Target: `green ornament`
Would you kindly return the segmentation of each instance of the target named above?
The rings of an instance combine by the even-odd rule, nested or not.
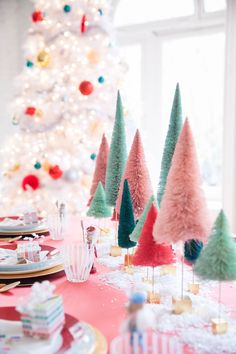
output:
[[[149,211],[152,204],[154,202],[157,207],[157,203],[156,200],[154,196],[151,196],[148,201],[139,219],[136,224],[134,229],[130,235],[130,239],[131,241],[138,242],[140,236],[145,222]]]
[[[194,269],[195,273],[200,277],[207,280],[231,281],[236,279],[236,247],[233,236],[230,234],[228,222],[223,210],[221,210],[214,224],[212,232],[210,236],[207,245],[203,249],[200,256],[196,262]]]
[[[179,84],[177,84],[174,97],[171,113],[169,125],[164,148],[161,165],[161,169],[158,188],[157,197],[157,201],[160,207],[161,206],[161,202],[165,191],[167,178],[171,165],[172,159],[177,141],[182,128],[182,111],[181,98]]]
[[[35,170],[36,169],[40,169],[42,167],[41,163],[37,161],[34,165]]]
[[[132,232],[133,231],[135,226],[135,222],[132,204],[131,196],[129,187],[127,179],[125,179],[124,184],[121,206],[120,211],[120,215],[118,233],[118,245],[122,248],[127,248],[127,249],[135,246],[136,242],[131,241],[129,237]]]
[[[28,60],[26,61],[26,65],[28,68],[32,68],[34,65],[34,63],[32,61]]]
[[[93,152],[90,156],[91,161],[92,160],[95,160],[96,158],[96,154],[94,153]]]
[[[63,9],[65,13],[69,13],[71,10],[71,6],[67,4],[66,4]]]
[[[105,198],[105,192],[104,190],[101,182],[99,182],[95,193],[89,208],[87,212],[87,216],[91,216],[97,218],[103,218],[110,217],[111,215],[111,211],[110,207],[107,206]]]
[[[123,114],[123,110],[122,103],[119,91],[118,91],[116,107],[116,113],[112,136],[110,149],[106,173],[106,180],[105,184],[106,196],[106,200],[108,205],[115,207],[122,176],[124,172],[127,156],[126,145],[125,126]]]

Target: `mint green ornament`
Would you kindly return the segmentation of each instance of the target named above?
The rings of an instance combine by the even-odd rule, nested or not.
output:
[[[162,158],[160,175],[157,196],[157,201],[160,207],[161,206],[161,202],[165,191],[167,178],[171,165],[171,163],[175,148],[180,133],[182,128],[182,111],[181,98],[179,84],[177,83],[173,102],[172,107],[168,130],[165,141],[164,149]]]
[[[157,207],[157,203],[156,200],[154,196],[151,196],[148,201],[143,211],[143,212],[140,217],[133,231],[130,235],[130,240],[136,242],[138,242],[140,236],[148,213],[153,202]]]
[[[111,142],[106,173],[105,192],[106,190],[106,200],[108,205],[115,207],[121,180],[125,167],[127,157],[125,128],[122,103],[119,91],[118,91],[116,107],[116,113]]]
[[[212,232],[210,236],[207,245],[203,249],[200,256],[196,262],[194,270],[197,275],[203,279],[210,280],[227,281],[231,281],[236,279],[236,246],[233,238],[231,234],[230,234],[228,222],[223,210],[221,210],[214,224]]]
[[[103,218],[110,217],[111,215],[111,211],[110,207],[106,204],[105,192],[104,190],[101,182],[99,182],[95,193],[89,208],[87,212],[87,216],[91,216],[97,218]]]

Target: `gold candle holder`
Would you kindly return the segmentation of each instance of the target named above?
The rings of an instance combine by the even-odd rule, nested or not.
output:
[[[165,265],[161,267],[160,271],[160,275],[171,275],[176,276],[176,266],[174,265]]]
[[[153,304],[160,304],[161,302],[160,294],[159,293],[155,293],[151,291],[147,293],[149,294],[148,295],[147,299],[148,303]]]
[[[175,297],[172,298],[172,303],[173,307],[172,309],[172,313],[177,315],[181,314],[185,312],[191,312],[192,310],[192,302],[189,296],[184,296],[183,298],[179,298]]]
[[[128,266],[132,265],[132,263],[133,255],[129,254],[125,254],[124,259],[124,266]]]
[[[228,328],[228,324],[226,320],[224,319],[218,318],[216,318],[211,320],[212,333],[215,335],[224,334],[227,332]]]
[[[188,286],[188,291],[195,295],[198,295],[200,290],[200,284],[198,283],[189,283]]]
[[[152,284],[152,280],[146,277],[143,277],[142,280],[143,283],[148,284]]]
[[[115,245],[111,246],[110,256],[111,255],[113,257],[117,257],[122,255],[122,249],[118,246]]]
[[[124,270],[127,274],[133,275],[134,274],[134,270],[132,266],[128,265],[130,266],[126,266],[125,265]]]

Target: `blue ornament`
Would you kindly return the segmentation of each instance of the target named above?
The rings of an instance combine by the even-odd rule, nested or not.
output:
[[[34,65],[32,61],[28,60],[26,61],[26,65],[28,68],[32,68]]]
[[[37,161],[34,165],[35,170],[36,169],[40,169],[42,167],[41,163]]]
[[[63,9],[65,13],[69,13],[71,10],[71,6],[67,4],[66,4]]]
[[[103,14],[103,10],[102,9],[98,9],[98,12],[101,17]]]
[[[98,78],[98,82],[101,84],[103,84],[105,82],[105,78],[102,76],[101,76]]]
[[[96,158],[96,154],[94,153],[93,152],[90,156],[91,160],[95,160]]]
[[[135,292],[134,294],[133,292],[129,298],[130,303],[135,304],[144,304],[146,301],[146,297],[144,293],[142,292]]]
[[[199,257],[201,253],[203,247],[203,243],[202,242],[198,240],[192,239],[193,240],[186,241],[184,244],[184,258],[189,262],[192,264],[194,264]]]

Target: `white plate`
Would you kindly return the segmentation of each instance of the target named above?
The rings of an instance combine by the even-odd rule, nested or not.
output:
[[[0,277],[1,279],[1,275],[9,275],[26,274],[39,271],[46,270],[58,265],[62,264],[62,257],[60,256],[56,257],[56,256],[49,260],[48,260],[40,262],[28,264],[18,265],[12,266],[8,266],[3,269],[3,267],[0,267]]]
[[[1,234],[3,232],[26,232],[30,231],[34,232],[43,230],[47,229],[47,226],[45,222],[38,222],[37,224],[33,224],[25,225],[22,223],[24,222],[17,219],[18,220],[13,220],[13,222],[17,222],[13,225],[4,225],[4,221],[2,222],[0,222],[0,230]]]

